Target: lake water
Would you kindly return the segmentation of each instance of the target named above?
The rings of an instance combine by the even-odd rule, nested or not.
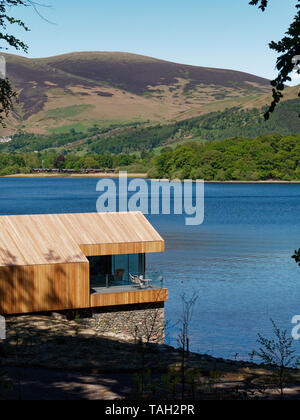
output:
[[[300,269],[291,258],[294,250],[300,248],[300,185],[256,184],[205,184],[205,221],[203,225],[194,227],[185,227],[183,216],[149,216],[150,221],[166,240],[166,254],[153,254],[148,257],[149,271],[164,271],[165,284],[169,289],[170,300],[166,305],[166,317],[169,321],[168,341],[175,345],[181,308],[180,296],[184,293],[189,295],[196,291],[199,296],[191,327],[191,346],[193,350],[219,357],[234,358],[245,358],[256,346],[257,333],[271,334],[270,317],[282,328],[292,329],[291,318],[300,313]],[[95,212],[98,195],[96,191],[97,179],[45,178],[0,178],[0,215],[19,214]],[[300,341],[295,343],[296,352],[300,355]]]

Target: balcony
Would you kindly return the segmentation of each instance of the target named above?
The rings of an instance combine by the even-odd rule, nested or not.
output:
[[[164,302],[168,300],[168,290],[163,288],[163,275],[159,272],[146,272],[137,274],[131,273],[125,275],[117,271],[114,275],[110,274],[94,276],[91,280],[90,305],[92,307],[112,307],[126,305],[156,303]]]
[[[100,274],[92,277],[90,287],[91,291],[91,295],[100,294],[107,294],[129,292],[137,292],[156,290],[160,290],[164,288],[164,280],[162,272],[158,272],[148,271],[141,273],[123,273],[122,270],[116,270],[115,274],[108,274],[104,275]]]

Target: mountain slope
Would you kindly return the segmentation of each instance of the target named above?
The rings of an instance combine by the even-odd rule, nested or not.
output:
[[[262,135],[277,133],[284,135],[300,134],[300,118],[298,118],[300,111],[299,99],[285,101],[279,105],[275,113],[271,115],[269,120],[265,121],[263,114],[264,110],[255,108],[247,110],[239,108],[233,108],[167,124],[148,124],[130,123],[121,127],[117,124],[105,127],[94,126],[86,132],[80,132],[72,130],[66,133],[59,133],[48,135],[37,135],[30,133],[20,133],[14,136],[11,142],[0,144],[0,152],[29,152],[54,151],[58,153],[73,153],[81,155],[87,153],[93,153],[106,154],[107,152],[115,154],[149,151],[157,151],[166,146],[175,147],[179,145],[193,141],[199,142],[200,144],[237,137],[252,138]]]
[[[13,133],[20,130],[38,133],[46,133],[59,130],[68,132],[72,127],[81,129],[91,127],[96,123],[105,124],[110,121],[121,123],[136,121],[161,122],[180,119],[187,113],[195,111],[195,115],[201,114],[224,108],[224,103],[229,107],[242,105],[270,92],[269,80],[252,75],[236,71],[184,65],[127,53],[85,52],[40,59],[32,59],[6,54],[8,76],[19,93],[19,103],[13,116],[8,123],[8,128],[0,133]]]
[[[186,82],[185,89],[187,92],[200,85],[212,85],[243,90],[253,90],[253,85],[258,90],[268,85],[268,81],[259,77],[235,71],[192,66],[179,64],[137,55],[125,53],[73,53],[46,59],[38,60],[41,63],[45,63],[52,68],[66,72],[73,76],[91,80],[101,83],[105,82],[116,88],[122,88],[130,92],[137,94],[142,94],[146,92],[150,92],[160,85],[171,86],[178,84],[178,78],[183,78]]]

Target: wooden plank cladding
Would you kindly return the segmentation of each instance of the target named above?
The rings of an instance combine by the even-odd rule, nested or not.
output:
[[[7,216],[0,216],[1,235],[0,240],[0,266],[30,265],[87,262],[86,256],[108,255],[108,252],[117,253],[144,252],[160,252],[164,247],[164,241],[141,212],[133,212],[131,213],[96,213],[74,214]],[[91,252],[98,252],[92,255]]]
[[[106,306],[163,301],[167,300],[167,291],[147,290],[125,293],[115,293],[99,295],[90,295],[90,266],[87,257],[93,256],[135,254],[164,251],[164,241],[140,211],[131,213],[101,213],[42,215],[0,216],[0,314],[17,314],[87,308],[97,306]]]
[[[85,256],[110,255],[138,254],[139,253],[151,253],[164,252],[165,248],[164,242],[137,242],[135,243],[126,243],[94,245],[81,245],[80,247]]]
[[[151,289],[149,290],[141,290],[130,292],[108,293],[99,294],[95,294],[91,295],[91,307],[103,307],[125,305],[131,304],[148,303],[163,302],[168,300],[168,289]]]
[[[81,308],[86,308],[90,306],[89,286],[89,267],[88,263],[82,263],[78,264],[65,264],[47,265],[16,267],[0,267],[0,314],[13,314],[37,312]]]

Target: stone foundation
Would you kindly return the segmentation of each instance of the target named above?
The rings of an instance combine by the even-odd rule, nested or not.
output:
[[[30,329],[30,323],[34,320],[40,320],[48,325],[49,330],[52,330],[53,324],[57,327],[63,327],[68,335],[74,330],[83,334],[94,335],[99,337],[104,336],[129,342],[136,343],[141,340],[149,343],[164,344],[165,340],[165,325],[164,302],[151,303],[95,308],[62,311],[30,314],[19,316],[8,316],[7,319],[23,322],[28,326],[23,329]]]
[[[143,341],[153,343],[164,344],[165,336],[165,326],[164,303],[152,303],[150,304],[130,305],[126,306],[106,308],[96,308],[92,309],[92,318],[84,318],[84,323],[88,323],[89,327],[96,330],[101,335],[119,337],[125,340],[137,342],[142,339]]]

